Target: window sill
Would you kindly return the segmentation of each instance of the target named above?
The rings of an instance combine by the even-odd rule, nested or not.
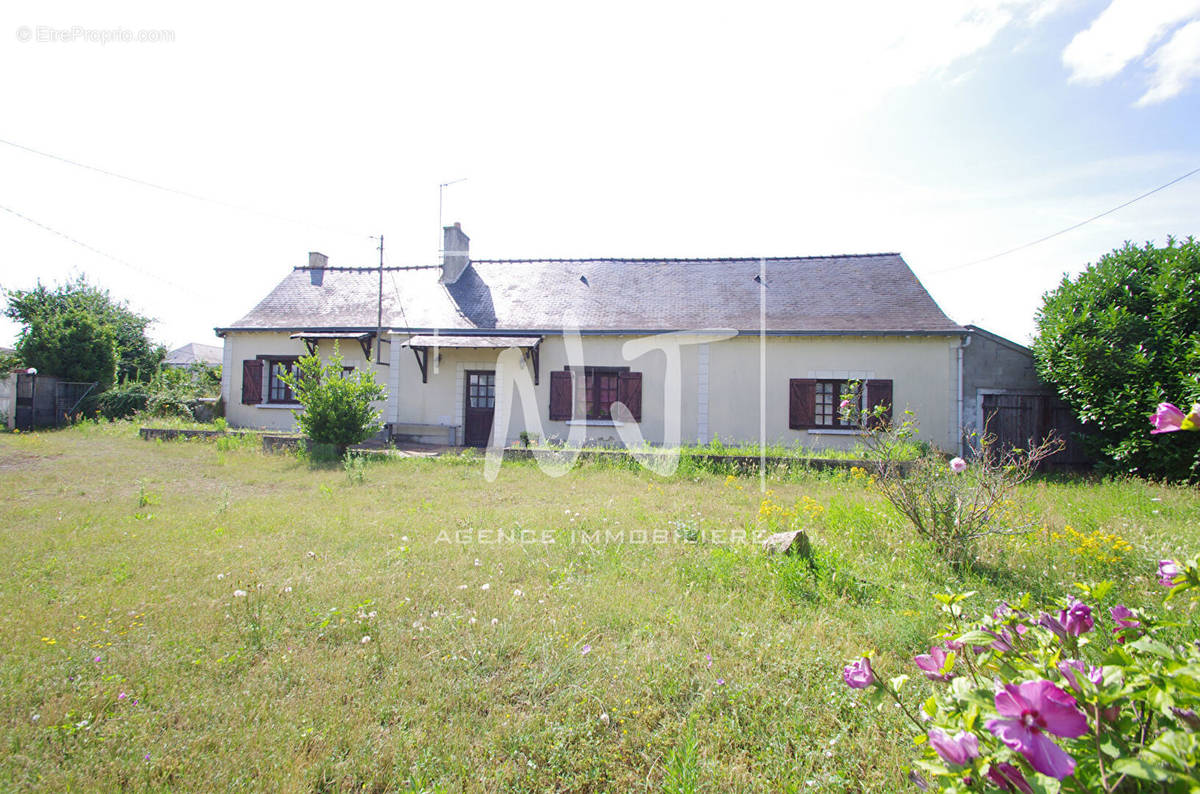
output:
[[[833,435],[856,436],[863,436],[867,435],[867,431],[860,429],[836,428],[813,428],[806,431],[811,435]]]
[[[260,403],[253,406],[260,409],[286,409],[295,410],[302,406],[298,403]]]
[[[597,420],[593,419],[583,420],[576,420],[567,420],[566,423],[569,426],[582,426],[605,427],[622,427],[628,423],[611,420]]]

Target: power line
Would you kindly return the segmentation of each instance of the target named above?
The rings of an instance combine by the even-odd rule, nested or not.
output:
[[[357,238],[367,236],[360,233],[282,215],[240,205],[125,175],[32,148],[9,140],[0,139],[0,143],[40,156],[141,186],[185,197],[193,200],[211,203],[235,210],[303,226],[322,229]]]
[[[934,275],[973,266],[994,260],[1039,244],[1079,228],[1131,205],[1200,172],[1199,167],[1164,184],[1112,208],[1080,222],[1033,241],[981,259],[933,271],[928,275]]]
[[[14,216],[98,255],[102,256],[132,270],[160,281],[190,295],[194,295],[196,291],[195,286],[185,287],[162,276],[133,264],[124,259],[103,251],[59,230],[42,223],[4,205],[0,205],[0,209]]]
[[[391,282],[396,303],[400,310],[402,320],[405,328],[409,328],[403,303],[403,299],[395,278],[395,269],[389,269],[389,278]]]

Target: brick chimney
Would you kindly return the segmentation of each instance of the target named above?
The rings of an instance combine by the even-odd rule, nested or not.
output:
[[[322,253],[316,252],[308,252],[308,266],[310,270],[310,280],[313,285],[321,286],[323,282],[324,270],[328,263],[328,257]]]
[[[460,223],[455,222],[453,226],[444,227],[444,234],[442,270],[440,282],[444,284],[454,284],[470,264],[469,253],[469,239],[462,230]]]

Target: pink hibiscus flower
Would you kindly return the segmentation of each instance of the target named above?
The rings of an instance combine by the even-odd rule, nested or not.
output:
[[[923,672],[926,677],[935,681],[948,681],[954,676],[948,672],[943,673],[948,655],[946,650],[941,646],[931,646],[929,653],[915,656],[913,661]]]
[[[1054,743],[1046,734],[1052,734],[1066,738],[1076,738],[1087,733],[1088,728],[1085,715],[1077,708],[1075,698],[1046,679],[1018,684],[1009,684],[995,694],[995,707],[1003,719],[991,719],[984,725],[1007,746],[1023,755],[1033,768],[1040,773],[1062,779],[1074,773],[1075,760]]]
[[[952,736],[939,728],[934,728],[927,733],[930,744],[942,759],[949,763],[959,765],[965,765],[972,759],[979,756],[977,738],[974,734],[961,731]]]
[[[857,689],[864,689],[870,686],[874,681],[874,675],[869,658],[864,656],[846,666],[843,671],[843,679],[850,688]]]

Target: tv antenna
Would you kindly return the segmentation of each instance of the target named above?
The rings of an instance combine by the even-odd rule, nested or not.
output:
[[[467,181],[467,178],[460,178],[439,184],[439,227],[438,260],[444,264],[443,258],[444,254],[443,246],[444,242],[443,219],[444,193],[445,188],[451,185]]]

